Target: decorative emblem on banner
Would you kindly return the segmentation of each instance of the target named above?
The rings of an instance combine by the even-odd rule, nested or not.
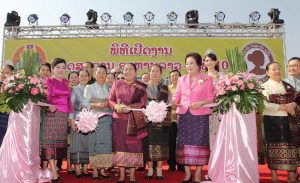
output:
[[[19,47],[15,52],[11,61],[12,61],[12,64],[17,66],[18,67],[21,65],[24,60],[36,61],[36,62],[39,66],[41,63],[45,63],[47,60],[46,55],[44,51],[40,46],[36,45],[26,45]]]
[[[264,45],[260,43],[253,43],[246,45],[243,50],[244,57],[247,64],[247,72],[251,73],[256,74],[257,79],[263,79],[265,76],[266,78],[266,72],[265,68],[267,64],[274,61],[273,56],[270,50]]]

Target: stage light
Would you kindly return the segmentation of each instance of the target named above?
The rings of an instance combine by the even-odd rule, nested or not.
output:
[[[258,23],[260,18],[261,18],[261,16],[259,12],[256,11],[252,12],[249,16],[249,23]]]
[[[173,11],[171,11],[171,12],[167,14],[168,21],[171,23],[176,23],[178,15]]]
[[[214,16],[215,18],[215,23],[224,23],[225,15],[225,13],[221,11],[217,12],[216,12]]]
[[[101,15],[101,20],[106,23],[110,21],[111,21],[111,17],[113,17],[108,13],[106,12]]]
[[[196,25],[195,24],[196,24],[200,23],[198,21],[199,15],[197,10],[191,10],[187,12],[185,16],[186,25],[187,24],[194,24],[194,25],[189,25],[187,26],[190,28],[195,28],[198,26]]]
[[[271,23],[282,24],[284,23],[284,20],[283,19],[279,19],[280,11],[278,9],[274,8],[272,8],[268,13],[268,15],[271,19]]]
[[[149,11],[145,14],[144,15],[145,20],[149,23],[153,21],[155,16],[152,12]]]
[[[70,23],[70,18],[71,18],[68,14],[64,13],[60,18],[61,24],[64,25],[69,25]]]
[[[19,26],[20,24],[21,18],[16,11],[11,11],[11,13],[7,13],[7,17],[6,21],[5,26]]]
[[[88,25],[97,25],[97,20],[98,16],[97,12],[91,9],[87,12],[87,17],[88,19],[85,24]]]
[[[38,23],[38,18],[37,14],[32,14],[30,15],[29,15],[27,19],[29,23],[29,25],[37,25]]]
[[[123,15],[124,21],[124,22],[127,21],[125,22],[132,23],[133,21],[133,16],[134,16],[131,12],[127,12]]]

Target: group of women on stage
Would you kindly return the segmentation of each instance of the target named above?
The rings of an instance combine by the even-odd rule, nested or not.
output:
[[[70,163],[75,165],[76,177],[88,176],[88,163],[93,170],[92,179],[109,178],[105,172],[105,168],[119,167],[119,176],[118,183],[125,183],[125,170],[129,169],[129,178],[131,183],[136,182],[135,171],[137,167],[143,167],[146,160],[148,169],[145,179],[152,179],[155,173],[157,180],[163,180],[162,161],[176,159],[177,164],[184,166],[185,176],[182,183],[201,182],[201,173],[203,165],[208,165],[211,151],[218,131],[219,122],[219,115],[210,108],[202,107],[215,101],[214,88],[221,74],[218,70],[217,56],[213,53],[207,53],[203,59],[199,53],[188,53],[185,58],[185,67],[187,74],[177,79],[180,74],[180,71],[171,71],[170,76],[175,75],[176,80],[169,87],[160,82],[164,71],[158,64],[152,65],[149,71],[150,80],[147,84],[137,80],[137,69],[134,63],[128,63],[124,66],[122,78],[118,78],[113,73],[109,73],[104,65],[97,66],[94,76],[92,63],[87,62],[82,70],[77,73],[70,73],[69,78],[70,82],[65,78],[66,70],[66,60],[56,57],[51,64],[43,64],[40,68],[40,76],[45,82],[48,88],[47,104],[52,104],[41,118],[40,143],[41,155],[44,168],[50,167],[52,174],[52,182],[57,182],[61,180],[56,168],[56,160],[64,159],[68,156]],[[294,86],[282,81],[281,68],[278,63],[273,62],[267,65],[266,70],[269,80],[263,84],[264,88],[263,94],[267,97],[266,106],[263,116],[265,127],[265,134],[268,165],[272,172],[273,182],[278,182],[276,170],[287,170],[289,173],[288,182],[296,182],[299,157],[298,128],[299,118],[294,117],[297,105],[294,100],[297,93]],[[99,119],[97,130],[85,134],[78,131],[75,121],[78,114],[84,107],[96,112],[107,112],[112,114]],[[131,108],[145,108],[151,100],[162,101],[170,105],[167,116],[161,123],[148,121],[140,111],[132,111]],[[7,114],[0,113],[1,142],[7,127]],[[13,67],[7,65],[2,68],[1,77],[2,81],[13,74]],[[300,58],[293,58],[292,62],[300,71]],[[68,128],[70,128],[70,147],[68,148]],[[193,176],[190,166],[196,166],[196,170]],[[206,68],[206,72],[201,72],[202,63]],[[156,168],[154,169],[152,162],[156,162]],[[1,166],[1,159],[8,158],[1,156],[0,161]],[[176,140],[176,150],[173,146]],[[178,134],[174,136],[174,129]]]

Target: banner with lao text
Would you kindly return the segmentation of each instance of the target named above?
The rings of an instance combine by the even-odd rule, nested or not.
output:
[[[218,58],[221,70],[227,70],[229,66],[226,56],[226,49],[233,49],[237,47],[243,54],[248,67],[248,71],[256,74],[261,78],[265,76],[265,66],[270,62],[277,61],[284,67],[284,48],[282,39],[273,39],[259,38],[255,39],[243,38],[203,38],[181,37],[173,37],[159,38],[155,37],[143,38],[83,38],[61,39],[45,39],[11,40],[5,40],[4,63],[11,63],[17,66],[26,58],[39,63],[49,62],[56,57],[64,58],[67,62],[67,71],[79,70],[83,67],[83,63],[88,61],[96,64],[105,64],[109,70],[115,67],[123,68],[125,63],[130,62],[134,62],[139,70],[138,75],[147,71],[152,64],[159,63],[162,67],[164,71],[164,76],[168,76],[169,71],[176,69],[185,73],[185,55],[190,52],[199,52],[203,57],[208,49],[212,49],[216,54]]]

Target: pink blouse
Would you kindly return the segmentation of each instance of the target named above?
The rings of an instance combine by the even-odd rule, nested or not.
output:
[[[73,109],[71,101],[71,88],[69,87],[68,80],[64,79],[65,80],[60,81],[54,78],[50,78],[46,79],[46,85],[48,88],[48,92],[47,101],[49,104],[53,104],[57,109],[57,111],[62,112],[69,113],[73,112]]]

